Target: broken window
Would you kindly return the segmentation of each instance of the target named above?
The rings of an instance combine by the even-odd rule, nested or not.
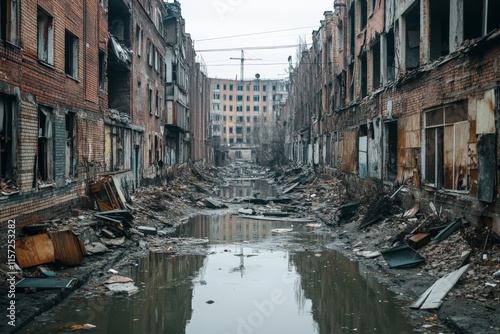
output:
[[[353,100],[354,102],[355,94],[355,88],[354,81],[355,83],[354,76],[354,64],[353,62],[350,66],[349,64],[349,78],[350,82],[349,83],[349,93],[351,103]]]
[[[65,73],[74,79],[78,79],[78,38],[67,30],[65,32]]]
[[[159,112],[160,98],[159,93],[160,92],[156,91],[155,108],[155,116],[159,117]]]
[[[143,32],[139,25],[137,25],[136,28],[136,52],[139,57],[141,56],[142,50]]]
[[[386,75],[387,81],[393,81],[395,78],[396,68],[395,47],[394,32],[392,28],[387,34],[386,37],[386,56],[387,54],[386,65],[387,71]]]
[[[389,122],[386,125],[387,140],[385,148],[386,156],[386,176],[388,181],[395,181],[397,177],[397,156],[398,152],[397,141],[398,134],[397,129],[397,121]]]
[[[380,46],[380,41],[379,41],[373,46],[372,51],[372,69],[373,73],[372,78],[372,84],[373,90],[377,90],[381,85],[381,75]]]
[[[39,107],[38,112],[38,153],[37,157],[38,161],[37,166],[37,175],[38,181],[42,183],[53,182],[53,143],[52,110],[46,107]]]
[[[368,146],[367,125],[362,125],[359,130],[358,145],[358,158],[359,174],[360,178],[368,178]]]
[[[151,116],[153,113],[153,107],[152,103],[153,91],[148,84],[148,110]]]
[[[450,10],[450,0],[444,0],[440,1],[430,1],[430,11],[431,15],[430,22],[430,59],[433,60],[445,55],[449,54],[449,44]]]
[[[405,15],[406,27],[405,38],[406,36],[406,69],[413,69],[418,67],[420,63],[420,1],[416,1],[412,9]]]
[[[498,14],[500,11],[500,2],[497,0],[464,0],[464,40],[477,38],[485,35],[495,29],[500,28],[500,22],[498,19]]]
[[[14,44],[18,44],[18,12],[19,10],[18,5],[19,1],[15,0],[2,0],[0,7],[0,39]]]
[[[349,19],[348,17],[349,23],[349,31],[350,47],[349,54],[353,57],[354,57],[355,49],[355,2],[353,2],[351,7],[349,11]]]
[[[361,23],[360,27],[360,31],[361,31],[366,27],[367,21],[367,0],[360,0],[360,23]]]
[[[99,51],[99,88],[100,90],[104,90],[105,89],[106,75],[105,77],[106,69],[106,61],[105,63],[106,56],[104,51],[100,50]]]
[[[368,75],[367,70],[368,72],[367,65],[367,55],[366,53],[362,55],[361,60],[361,98],[364,98],[368,93]]]
[[[66,170],[65,174],[66,178],[75,177],[77,176],[77,157],[75,153],[75,143],[76,145],[75,137],[76,133],[75,120],[75,114],[71,112],[67,113],[65,118],[66,126],[66,145],[65,149],[66,163]]]
[[[14,145],[14,125],[13,118],[14,114],[15,100],[4,95],[0,94],[0,179],[7,181],[13,179],[13,167],[14,163],[13,154],[15,152]]]
[[[425,182],[438,188],[442,187],[452,190],[468,190],[468,150],[469,132],[468,113],[466,104],[462,103],[442,107],[425,112],[424,116],[425,126]]]
[[[54,62],[53,39],[53,18],[45,11],[39,7],[38,9],[37,20],[38,55],[38,59],[53,66]]]

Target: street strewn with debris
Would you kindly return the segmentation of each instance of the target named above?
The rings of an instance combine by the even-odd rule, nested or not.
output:
[[[40,224],[24,226],[16,241],[17,265],[16,323],[19,329],[53,307],[74,291],[104,298],[117,294],[133,295],[141,288],[138,282],[120,275],[120,268],[136,264],[139,258],[149,253],[182,254],[205,254],[208,240],[177,236],[176,228],[195,215],[230,213],[250,218],[304,223],[313,233],[328,234],[333,238],[333,247],[376,273],[376,277],[402,298],[408,306],[405,312],[416,323],[420,322],[429,332],[490,333],[500,331],[499,303],[500,297],[500,237],[496,226],[478,226],[460,217],[446,217],[438,206],[408,202],[406,186],[401,186],[395,191],[372,199],[362,198],[355,200],[348,198],[344,181],[328,171],[315,174],[312,169],[299,166],[290,166],[274,170],[242,164],[218,168],[199,164],[178,166],[168,184],[141,188],[126,200],[120,200],[119,190],[106,186],[108,196],[96,195],[94,210],[74,208],[66,217],[58,217]],[[241,196],[220,196],[222,187],[236,179],[243,180],[263,179],[278,189],[276,196],[262,198],[257,191]],[[273,233],[289,232],[294,229],[276,229]],[[85,326],[91,328],[92,324],[75,324],[75,329]],[[2,323],[2,333],[12,330]],[[2,264],[2,270],[5,275],[9,270]]]

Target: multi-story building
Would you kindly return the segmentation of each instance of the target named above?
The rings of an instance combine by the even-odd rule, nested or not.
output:
[[[217,79],[211,78],[211,86],[212,135],[221,140],[223,146],[236,148],[235,153],[235,158],[245,158],[239,154],[245,154],[245,148],[250,152],[260,145],[265,134],[270,131],[281,111],[281,107],[287,99],[287,86],[285,81],[257,79],[253,80],[243,80]]]
[[[46,0],[37,2],[5,0],[0,7],[0,220],[17,217],[21,220],[35,222],[52,217],[60,212],[65,212],[76,203],[87,203],[89,181],[99,176],[112,175],[125,190],[132,191],[141,184],[161,180],[165,170],[164,165],[170,155],[171,125],[178,126],[182,135],[184,156],[174,161],[200,160],[212,157],[202,145],[208,137],[207,131],[196,132],[196,150],[190,154],[190,113],[196,114],[196,126],[207,127],[209,122],[208,79],[197,63],[191,40],[184,32],[179,2],[165,3],[160,0],[117,0],[73,2]],[[206,97],[195,100],[191,109],[188,94],[190,85]],[[178,34],[171,36],[168,28],[173,17],[175,22],[182,23],[182,30],[175,24]],[[175,85],[183,94],[171,95],[171,85]]]
[[[319,28],[313,32],[312,48],[303,52],[299,67],[292,68],[290,96],[285,109],[288,116],[287,150],[289,158],[302,163],[330,165],[345,173],[353,176],[350,180],[362,183],[378,183],[373,187],[354,186],[349,189],[381,189],[379,185],[407,184],[421,201],[430,200],[446,206],[459,215],[475,215],[471,220],[481,219],[499,221],[495,203],[498,191],[497,161],[491,158],[499,155],[498,132],[496,122],[500,108],[500,72],[497,65],[500,48],[500,22],[494,18],[500,10],[500,2],[491,0],[478,1],[466,0],[434,1],[412,0],[396,1],[352,0],[334,2],[334,11],[326,12]]]
[[[94,171],[104,171],[105,160],[103,109],[107,109],[108,95],[104,70],[108,51],[108,30],[107,9],[102,2],[19,1],[9,0],[1,2],[0,13],[0,189],[0,214],[2,223],[8,219],[31,213],[35,221],[58,212],[54,207],[55,203],[62,204],[57,208],[67,210],[68,206],[83,197],[86,191],[86,180]]]

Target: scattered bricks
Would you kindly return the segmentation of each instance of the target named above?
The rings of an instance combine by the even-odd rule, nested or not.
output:
[[[73,217],[77,217],[81,215],[82,215],[82,210],[77,209],[73,209],[72,211],[72,215]]]

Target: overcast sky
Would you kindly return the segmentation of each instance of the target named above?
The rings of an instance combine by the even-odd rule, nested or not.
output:
[[[212,77],[233,79],[240,76],[241,61],[229,58],[241,58],[241,50],[209,52],[201,50],[269,46],[276,46],[297,45],[300,36],[310,44],[312,31],[319,27],[325,11],[333,10],[333,0],[311,0],[307,1],[287,0],[180,0],[183,18],[186,22],[186,32],[191,34],[198,55],[202,56],[207,66],[208,75]],[[244,57],[249,59],[244,61],[244,78],[249,79],[254,78],[255,74],[259,73],[262,79],[280,79],[286,77],[287,59],[291,55],[295,64],[296,47],[264,50],[245,50]],[[248,34],[255,34],[248,36],[219,39],[215,38]],[[262,34],[255,33],[269,32],[277,30],[287,30],[285,31]]]

